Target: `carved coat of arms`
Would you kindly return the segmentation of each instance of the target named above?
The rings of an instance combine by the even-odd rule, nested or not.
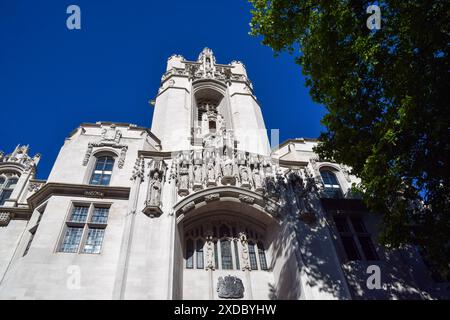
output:
[[[233,299],[243,298],[244,294],[244,287],[241,279],[238,278],[234,276],[229,275],[224,277],[219,277],[217,286],[217,290],[219,298],[228,298]]]

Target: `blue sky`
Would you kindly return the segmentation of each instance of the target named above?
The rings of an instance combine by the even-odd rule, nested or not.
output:
[[[261,106],[267,128],[280,129],[280,141],[296,137],[317,137],[323,128],[319,122],[325,112],[323,107],[312,102],[299,67],[292,56],[285,54],[275,58],[271,49],[260,44],[262,40],[248,35],[251,5],[246,0],[188,1],[74,0],[70,1],[52,0],[29,1],[17,0],[0,0],[0,110],[2,119],[0,129],[0,149],[8,153],[18,144],[30,144],[32,154],[39,152],[42,156],[37,177],[46,179],[66,136],[82,122],[111,121],[133,123],[150,128],[153,110],[148,101],[154,98],[159,87],[161,75],[165,70],[167,58],[175,53],[183,55],[186,59],[195,60],[202,49],[207,46],[213,50],[219,63],[228,63],[236,59],[244,62]],[[81,7],[81,30],[70,31],[66,27],[66,9],[71,3]]]

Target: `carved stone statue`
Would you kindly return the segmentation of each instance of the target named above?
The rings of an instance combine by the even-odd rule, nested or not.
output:
[[[209,269],[214,270],[214,248],[212,240],[212,236],[207,236],[206,245],[206,269],[209,270]]]
[[[202,167],[199,165],[195,165],[194,168],[194,183],[197,184],[201,184],[202,182]]]
[[[183,196],[189,194],[189,172],[188,168],[184,165],[180,168],[179,173],[179,178],[178,185],[179,183],[178,190],[179,188],[178,192],[180,196]]]
[[[233,174],[233,163],[232,159],[228,158],[226,158],[223,163],[223,175],[226,176],[232,176]]]
[[[208,181],[215,181],[216,177],[215,176],[215,168],[213,163],[212,161],[208,163],[207,169],[207,173]]]
[[[158,171],[153,174],[152,180],[150,181],[149,198],[149,203],[147,203],[151,206],[159,206],[161,201],[161,183]]]
[[[250,184],[248,169],[247,167],[243,166],[241,166],[241,170],[240,174],[241,180],[241,186],[245,188],[250,188],[251,185]]]
[[[252,174],[253,172],[253,178],[254,186],[256,191],[259,191],[263,189],[262,184],[262,179],[259,170],[256,168],[254,168]]]

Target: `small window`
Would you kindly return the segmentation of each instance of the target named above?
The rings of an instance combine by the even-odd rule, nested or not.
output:
[[[193,245],[193,241],[189,239],[186,243],[186,268],[191,269],[193,269],[193,256],[194,252]]]
[[[79,206],[77,205],[73,207],[71,216],[69,221],[72,222],[85,223],[88,215],[89,207],[90,206]]]
[[[347,260],[351,261],[358,260],[379,260],[374,246],[372,242],[370,234],[368,233],[364,223],[362,217],[358,216],[351,216],[347,214],[341,214],[338,216],[334,216],[333,219],[341,240],[343,248],[345,252]]]
[[[83,228],[79,227],[67,227],[66,230],[62,244],[60,250],[62,252],[73,253],[77,253],[78,249],[81,239],[83,231]]]
[[[3,176],[1,177],[0,178],[0,206],[4,205],[4,204],[10,197],[16,185],[17,185],[18,179],[14,177],[10,178],[7,178]]]
[[[253,242],[248,242],[249,260],[250,258],[250,266],[252,270],[258,270],[256,253],[255,250],[255,246]]]
[[[236,265],[236,270],[239,270],[240,269],[239,254],[239,253],[237,241],[236,239],[234,242],[234,249]]]
[[[341,189],[335,174],[332,171],[328,170],[321,170],[320,172],[324,186],[324,191],[326,195],[332,198],[338,198],[342,196]]]
[[[94,207],[94,211],[92,217],[91,216],[91,221],[92,223],[101,224],[106,224],[108,217],[109,212],[109,208],[105,207]]]
[[[261,270],[266,270],[268,269],[267,265],[267,261],[266,259],[264,247],[262,243],[258,243],[258,251],[259,259]]]
[[[96,254],[100,253],[100,251],[102,244],[105,230],[100,228],[92,228],[88,227],[88,233],[86,241],[84,246],[83,253],[89,253]]]
[[[94,170],[91,177],[90,184],[95,185],[105,185],[105,186],[109,185],[115,161],[113,157],[109,156],[103,156],[97,158]]]
[[[203,247],[203,241],[199,239],[196,243],[196,257],[197,269],[202,269],[204,268],[204,264]]]

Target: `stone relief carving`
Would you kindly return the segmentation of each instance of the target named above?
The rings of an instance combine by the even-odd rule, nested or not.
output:
[[[28,191],[31,192],[36,192],[42,188],[44,184],[45,183],[37,182],[33,182],[31,181],[28,186]]]
[[[266,212],[275,217],[280,218],[291,212],[292,206],[295,205],[295,210],[304,220],[313,221],[314,211],[309,198],[309,194],[316,193],[318,189],[316,181],[306,167],[301,170],[283,169],[271,157],[243,152],[235,149],[207,147],[199,150],[183,151],[174,155],[171,171],[171,176],[176,179],[176,186],[178,195],[183,197],[202,189],[222,185],[237,185],[243,188],[260,193],[264,199],[264,203],[260,204]],[[252,205],[256,202],[256,198],[243,194],[238,198],[241,202]],[[216,195],[205,196],[205,201],[209,202],[218,199]]]
[[[243,195],[239,195],[239,200],[246,203],[251,204],[253,204],[255,200],[254,198],[249,196]]]
[[[7,226],[9,223],[11,219],[10,213],[6,212],[0,212],[0,226]]]
[[[240,278],[233,276],[229,275],[224,277],[219,277],[217,286],[217,290],[219,298],[234,299],[239,299],[244,297],[244,288],[242,280]]]
[[[205,201],[208,202],[215,201],[220,199],[220,194],[218,193],[213,193],[215,194],[206,195],[205,197]]]
[[[101,132],[101,136],[99,141],[95,142],[89,142],[82,163],[83,166],[86,166],[89,162],[91,156],[95,147],[108,147],[116,149],[120,149],[120,153],[118,161],[118,168],[122,169],[125,162],[126,154],[129,146],[120,144],[120,142],[122,135],[121,131],[116,128],[113,123],[109,128],[103,128]]]
[[[139,177],[142,179],[144,178],[144,164],[145,166],[144,158],[141,156],[136,159],[133,170],[131,180],[135,180],[138,176]]]
[[[195,204],[194,202],[190,202],[186,204],[182,209],[183,212],[186,213],[195,208]]]

